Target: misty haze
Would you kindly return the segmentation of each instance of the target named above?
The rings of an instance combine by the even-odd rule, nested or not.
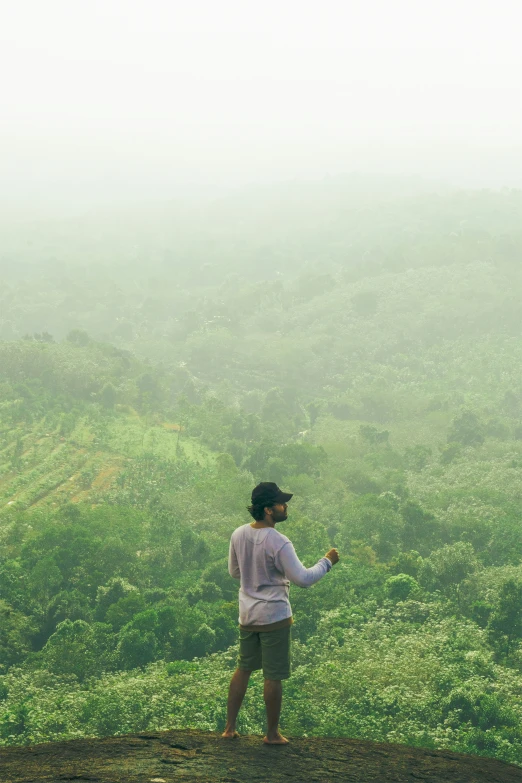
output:
[[[339,3],[156,2],[23,0],[0,11],[0,608],[0,746],[29,746],[58,740],[194,728],[240,744],[245,734],[273,743],[295,738],[346,738],[482,756],[522,767],[522,131],[520,11],[512,2],[442,2],[433,8],[411,1]]]

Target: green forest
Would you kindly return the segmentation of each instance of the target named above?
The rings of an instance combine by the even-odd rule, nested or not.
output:
[[[522,764],[522,190],[462,190],[430,185],[416,179],[352,176],[253,189],[199,206],[172,202],[89,214],[75,219],[0,225],[0,745],[25,745],[81,737],[180,728],[223,731],[227,691],[238,653],[238,582],[228,575],[227,560],[231,532],[247,521],[251,489],[260,481],[274,481],[292,494],[288,521],[278,525],[308,568],[334,546],[341,560],[323,580],[307,590],[292,586],[292,676],[285,683],[280,725],[287,736],[347,737],[466,752]],[[263,673],[254,671],[237,723],[240,733],[264,732]]]

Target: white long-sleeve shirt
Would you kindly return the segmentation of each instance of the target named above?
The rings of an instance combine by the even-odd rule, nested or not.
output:
[[[230,542],[228,568],[231,576],[240,580],[239,601],[239,623],[242,628],[279,624],[284,625],[292,623],[292,611],[289,600],[290,582],[304,588],[308,587],[319,581],[332,567],[331,561],[324,556],[312,568],[307,568],[301,563],[289,538],[273,528],[254,528],[248,523],[234,530]]]

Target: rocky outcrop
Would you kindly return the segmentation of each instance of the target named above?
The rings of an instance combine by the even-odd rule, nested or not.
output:
[[[418,783],[425,780],[434,783],[522,783],[522,768],[493,759],[447,751],[430,751],[412,747],[340,738],[291,738],[288,746],[267,746],[259,736],[244,736],[231,740],[222,739],[218,733],[206,733],[195,730],[144,733],[98,739],[82,739],[20,747],[0,748],[0,783],[64,783],[84,781],[92,783],[174,783],[185,781],[204,783],[292,783],[334,783],[338,781],[358,783]]]

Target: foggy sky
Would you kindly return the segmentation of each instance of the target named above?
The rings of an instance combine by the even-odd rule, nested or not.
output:
[[[262,0],[21,0],[0,5],[0,203],[3,209],[44,205],[70,209],[96,203],[174,197],[249,183],[359,171],[419,174],[477,186],[522,186],[522,57],[519,36],[522,14],[519,2],[442,0],[435,4],[422,0]]]

